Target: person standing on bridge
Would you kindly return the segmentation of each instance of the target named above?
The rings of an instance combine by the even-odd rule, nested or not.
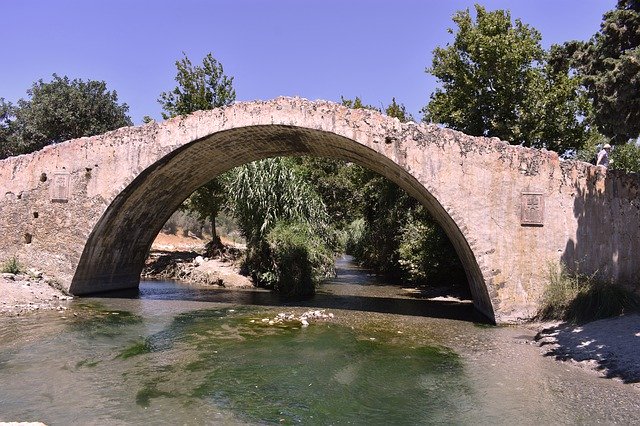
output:
[[[606,143],[598,153],[597,158],[596,165],[603,166],[608,169],[609,163],[609,153],[611,148],[610,144]]]

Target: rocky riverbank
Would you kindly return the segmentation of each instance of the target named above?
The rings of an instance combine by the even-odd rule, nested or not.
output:
[[[31,268],[28,272],[16,274],[8,273],[2,273],[0,276],[0,315],[5,316],[19,316],[31,312],[45,310],[58,310],[62,311],[66,310],[69,302],[74,298],[67,294],[59,288],[55,280]]]
[[[248,277],[241,275],[235,259],[222,257],[211,259],[201,256],[194,252],[151,252],[141,276],[145,279],[171,279],[183,281],[192,285],[211,286],[226,288],[236,288],[245,289],[254,287],[253,283]]]
[[[160,233],[154,242],[141,275],[143,279],[179,280],[194,285],[198,285],[206,287],[219,287],[231,289],[240,289],[253,288],[254,284],[249,278],[241,274],[239,270],[239,260],[242,255],[244,246],[225,241],[223,253],[214,258],[209,258],[204,255],[206,241],[195,237]]]
[[[609,318],[580,325],[574,325],[563,323],[549,324],[542,326],[535,339],[544,356],[553,357],[557,360],[581,367],[591,371],[603,377],[616,379],[626,383],[632,383],[640,389],[640,314],[633,313],[613,318]]]

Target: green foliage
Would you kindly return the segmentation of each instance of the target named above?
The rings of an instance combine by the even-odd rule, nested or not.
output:
[[[329,220],[325,205],[322,200],[314,190],[295,170],[285,158],[275,158],[253,162],[234,169],[227,186],[230,199],[230,209],[248,243],[257,246],[278,221],[295,221],[311,223],[320,230],[325,230]]]
[[[351,222],[345,229],[344,246],[345,252],[357,256],[361,252],[363,244],[365,240],[366,225],[364,217],[359,217]]]
[[[327,250],[331,252],[336,246],[334,234],[329,226],[329,217],[322,199],[304,179],[290,160],[281,158],[275,158],[253,162],[232,170],[227,186],[230,198],[229,206],[232,214],[236,219],[241,232],[247,241],[247,249],[243,269],[251,274],[258,284],[271,287],[287,296],[303,297],[315,286],[318,276],[324,275],[325,264],[318,261]],[[278,225],[278,231],[271,232]],[[294,238],[296,231],[298,236]]]
[[[635,140],[621,145],[616,145],[613,149],[611,155],[611,162],[610,169],[623,170],[627,172],[631,172],[640,173],[640,147]]]
[[[381,176],[365,170],[361,179],[363,183],[362,188],[363,207],[362,216],[365,224],[358,230],[360,234],[360,240],[351,245],[352,250],[351,254],[363,264],[374,269],[378,272],[390,275],[397,275],[399,271],[399,245],[403,227],[407,214],[413,209],[417,207],[415,200],[407,196],[397,185]]]
[[[457,255],[445,233],[420,206],[409,214],[403,228],[398,249],[399,257],[398,261],[405,280],[417,284],[424,283],[435,284],[456,284],[466,282],[465,274]]]
[[[321,198],[326,207],[332,226],[338,229],[343,229],[360,214],[359,208],[362,203],[361,194],[354,178],[355,174],[361,173],[362,168],[352,163],[347,163],[340,160],[305,156],[288,159],[295,171],[301,178],[308,183]]]
[[[549,265],[549,281],[545,290],[538,315],[542,319],[562,320],[574,323],[582,323],[619,315],[640,310],[640,297],[625,288],[610,282],[599,281],[593,276],[587,276],[576,274],[570,274],[563,265]]]
[[[210,181],[196,190],[182,205],[183,209],[194,214],[202,221],[208,221],[212,232],[213,239],[216,239],[215,244],[220,245],[221,243],[217,234],[214,230],[216,229],[216,217],[226,201],[227,197],[222,178],[218,177]]]
[[[0,269],[0,272],[5,273],[18,274],[24,271],[23,267],[15,256],[5,261]]]
[[[610,154],[610,162],[609,169],[614,170],[622,170],[628,173],[640,173],[640,142],[636,140],[632,140],[626,143],[614,146]],[[611,143],[610,139],[596,132],[592,132],[592,134],[583,148],[576,153],[576,158],[582,161],[593,162],[598,152],[605,143]]]
[[[397,118],[402,122],[414,121],[414,118],[406,111],[406,107],[402,104],[397,104],[395,97],[394,97],[391,104],[389,104],[385,110],[385,114],[390,117]]]
[[[617,144],[624,143],[640,134],[640,2],[636,0],[618,0],[616,8],[605,13],[600,29],[588,42],[576,41],[565,43],[562,48],[562,54],[570,62],[588,93],[593,106],[591,119],[601,132]]]
[[[349,214],[343,216],[344,222],[341,227],[344,231],[344,246],[347,253],[351,254],[362,264],[378,272],[408,282],[419,284],[440,282],[445,280],[465,283],[464,270],[453,247],[443,231],[421,205],[393,182],[373,172],[356,165],[350,164],[340,170],[345,172],[343,178],[349,182],[343,199],[348,199]],[[405,107],[394,99],[384,110],[387,115],[398,119],[402,122],[412,121],[413,117],[408,114]],[[359,97],[352,100],[342,98],[342,104],[351,108],[365,108],[380,111],[380,109],[364,104]]]
[[[207,110],[231,104],[237,98],[233,85],[233,77],[225,76],[222,64],[213,57],[212,53],[208,53],[204,58],[201,66],[194,66],[183,51],[183,58],[175,62],[177,73],[175,79],[178,84],[172,91],[162,93],[158,101],[162,106],[165,112],[161,115],[166,119],[180,115],[185,115],[200,110]]]
[[[14,130],[14,126],[12,119],[14,116],[14,106],[3,98],[0,98],[0,159],[19,154],[19,150],[17,145],[14,140],[13,134]]]
[[[177,73],[175,79],[178,84],[172,91],[162,93],[158,101],[164,109],[162,115],[165,119],[181,115],[185,115],[200,110],[208,110],[228,105],[235,101],[236,95],[233,85],[233,77],[225,76],[222,64],[215,59],[211,53],[206,54],[201,65],[194,66],[183,51],[183,58],[175,62]],[[216,230],[216,218],[226,201],[226,194],[221,177],[213,179],[195,191],[183,204],[181,208],[192,212],[199,216],[201,220],[207,220],[211,223],[212,235],[212,241],[209,247],[209,251],[214,252],[222,248],[222,244]]]
[[[346,107],[354,109],[367,109],[376,111],[381,112],[379,108],[369,105],[363,103],[361,98],[357,96],[353,100],[345,98],[341,95],[341,104]]]
[[[333,267],[334,263],[333,252],[310,224],[301,222],[290,223],[284,222],[278,222],[266,236],[271,262],[271,268],[261,273],[262,277],[280,294],[288,298],[306,298],[314,295],[316,287],[321,281],[334,273]]]
[[[361,183],[363,203],[362,218],[351,223],[347,230],[348,235],[346,244],[347,252],[353,255],[360,262],[378,272],[415,284],[450,282],[465,282],[464,270],[452,245],[442,229],[416,200],[410,197],[394,183],[369,171],[363,171]]]
[[[27,92],[29,99],[20,99],[16,107],[1,98],[0,103],[0,159],[8,156],[36,151],[47,145],[81,137],[99,134],[125,126],[133,125],[127,114],[129,107],[125,104],[118,104],[117,92],[107,90],[105,81],[100,81],[71,79],[53,74],[52,82],[37,81]]]
[[[437,122],[472,135],[498,137],[512,143],[563,151],[570,148],[579,147],[585,138],[585,124],[577,119],[586,103],[577,90],[578,80],[568,75],[568,67],[560,63],[546,64],[546,54],[540,44],[541,36],[538,31],[516,19],[513,23],[509,12],[505,10],[487,11],[480,5],[475,5],[477,17],[474,21],[468,9],[455,13],[453,20],[458,28],[449,30],[454,36],[454,42],[443,49],[439,47],[434,50],[432,67],[426,70],[439,79],[442,86],[432,94],[429,104],[423,109],[425,121]]]

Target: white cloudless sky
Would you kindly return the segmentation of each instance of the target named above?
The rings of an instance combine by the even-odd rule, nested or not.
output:
[[[73,78],[104,80],[109,90],[117,90],[119,101],[127,103],[134,123],[139,124],[145,114],[160,120],[159,94],[175,87],[175,62],[185,53],[197,65],[209,51],[222,63],[226,74],[233,76],[238,100],[269,99],[280,95],[339,101],[341,95],[351,99],[359,95],[365,103],[386,106],[394,96],[417,120],[438,82],[424,71],[431,63],[433,49],[453,40],[447,29],[455,27],[451,19],[456,10],[474,7],[474,1],[458,0],[130,0],[91,1],[87,0],[2,0],[0,7],[0,41],[0,96],[11,102],[27,97],[26,92],[36,80],[50,81],[52,73]],[[488,9],[510,9],[513,18],[518,18],[542,32],[544,47],[574,39],[586,40],[598,31],[603,13],[615,7],[616,0],[486,0],[478,2]]]

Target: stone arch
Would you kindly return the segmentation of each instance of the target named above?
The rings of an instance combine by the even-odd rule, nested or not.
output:
[[[424,205],[442,227],[452,242],[464,266],[476,308],[494,321],[494,309],[484,277],[466,231],[471,228],[465,223],[463,213],[455,210],[451,203],[445,204],[438,200],[429,184],[421,183],[402,162],[364,142],[325,129],[281,124],[252,124],[213,132],[177,147],[142,170],[132,175],[122,190],[116,190],[112,200],[89,235],[73,277],[69,291],[77,295],[134,287],[138,285],[145,258],[154,239],[168,218],[193,191],[213,177],[242,164],[269,157],[303,155],[327,157],[353,162],[372,170],[393,181]],[[398,143],[389,136],[374,143],[387,147]]]

